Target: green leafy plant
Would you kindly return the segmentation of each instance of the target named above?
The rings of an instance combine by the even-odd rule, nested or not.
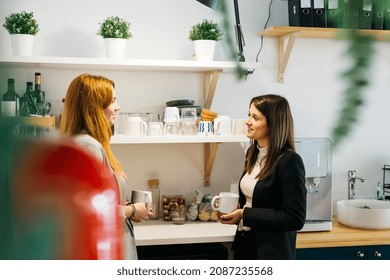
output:
[[[21,34],[36,35],[40,29],[38,24],[36,20],[35,20],[33,16],[33,12],[28,13],[28,12],[23,11],[19,13],[12,13],[8,16],[5,18],[5,22],[3,25],[7,30],[10,34]]]
[[[128,39],[132,37],[132,33],[130,31],[130,23],[127,21],[117,16],[112,16],[107,18],[101,23],[99,23],[100,27],[97,33],[99,35],[103,37],[104,38],[115,38]]]
[[[211,40],[218,41],[222,39],[223,33],[221,29],[218,24],[208,20],[204,19],[203,21],[191,27],[190,31],[189,32],[189,39],[193,41],[198,40]]]
[[[339,143],[349,135],[353,127],[358,121],[360,109],[364,104],[364,100],[365,90],[369,84],[368,78],[372,63],[374,50],[373,44],[374,40],[371,36],[360,33],[355,29],[350,29],[348,38],[350,41],[347,53],[352,59],[352,64],[342,75],[346,83],[346,87],[343,94],[344,99],[342,107],[339,112],[338,119],[333,128],[332,137],[335,148]]]

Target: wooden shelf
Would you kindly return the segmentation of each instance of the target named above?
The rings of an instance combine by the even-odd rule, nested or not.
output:
[[[351,31],[349,29],[331,28],[302,27],[290,26],[273,26],[259,32],[259,36],[275,37],[279,37],[288,35],[295,32],[299,32],[299,37],[304,38],[334,39],[346,39],[346,35]],[[390,30],[368,30],[360,29],[359,32],[370,35],[374,36],[376,40],[381,41],[390,41]]]
[[[296,38],[307,38],[330,39],[337,39],[342,40],[348,38],[349,29],[329,28],[301,27],[291,26],[273,26],[258,33],[259,36],[274,37],[278,39],[278,83],[284,83],[284,75],[292,49],[294,45]],[[359,32],[373,36],[378,41],[390,41],[390,30],[366,30],[360,29]],[[287,45],[284,44],[287,39]]]
[[[22,124],[26,124],[34,126],[42,127],[47,128],[54,128],[55,126],[55,117],[53,116],[44,116],[46,117],[40,116],[36,116],[22,117],[16,116],[18,117],[1,117],[3,118],[7,118],[9,122],[13,122]]]

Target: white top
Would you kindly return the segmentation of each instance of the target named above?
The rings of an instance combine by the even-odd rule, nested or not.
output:
[[[247,172],[243,177],[241,181],[240,186],[242,193],[245,195],[246,199],[246,203],[243,207],[243,208],[248,207],[252,207],[252,202],[253,192],[256,184],[258,180],[256,177],[259,173],[263,164],[263,160],[267,154],[268,147],[260,148],[258,146],[259,152],[258,157],[255,165],[253,170],[249,173]],[[243,220],[241,220],[239,224],[239,226],[238,230],[246,230],[246,231],[250,230],[250,227],[244,227],[243,224]]]

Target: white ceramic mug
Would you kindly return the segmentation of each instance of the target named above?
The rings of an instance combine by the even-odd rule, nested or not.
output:
[[[200,121],[198,125],[198,134],[201,135],[207,136],[208,134],[212,134],[213,132],[213,126],[211,121]]]
[[[126,136],[137,137],[141,137],[146,135],[147,131],[147,123],[144,121],[143,121],[141,117],[128,117],[126,121],[126,127],[125,132]]]
[[[246,119],[234,119],[233,122],[233,134],[236,135],[246,135],[247,126],[246,125]]]
[[[164,117],[164,122],[179,122],[180,120],[180,116],[178,107],[167,107],[165,108]]]
[[[148,125],[148,135],[151,136],[162,136],[163,134],[163,124],[164,123],[156,121],[158,122],[149,122]]]
[[[231,135],[232,133],[232,120],[230,117],[226,116],[220,116],[214,119],[214,133],[218,135]]]
[[[133,190],[132,193],[131,198],[131,202],[132,204],[140,202],[145,202],[147,208],[153,207],[152,206],[153,201],[152,198],[152,193],[151,191]]]
[[[218,195],[213,197],[211,202],[211,206],[213,210],[216,210],[222,213],[229,213],[237,209],[239,195],[234,193],[228,192],[222,192]],[[217,203],[218,200],[218,205]]]

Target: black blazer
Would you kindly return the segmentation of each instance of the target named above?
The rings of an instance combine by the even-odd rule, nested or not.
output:
[[[306,217],[306,200],[307,190],[305,186],[305,172],[303,162],[300,156],[296,153],[290,150],[286,150],[278,161],[274,173],[269,177],[262,181],[257,182],[254,189],[251,208],[245,208],[243,212],[243,225],[250,227],[256,236],[257,259],[296,259],[296,231],[300,230],[304,225]],[[246,199],[239,187],[239,200],[241,207],[245,205]]]

